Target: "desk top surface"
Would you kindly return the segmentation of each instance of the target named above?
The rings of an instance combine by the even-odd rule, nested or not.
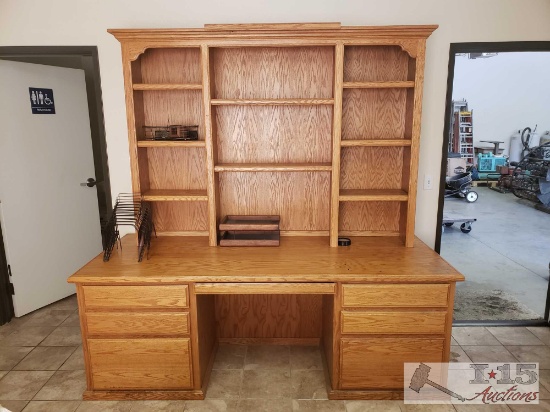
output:
[[[69,278],[70,283],[174,283],[197,282],[413,282],[438,282],[461,281],[465,278],[436,253],[416,238],[414,248],[405,248],[397,237],[375,238],[352,238],[352,246],[330,248],[327,237],[281,237],[280,247],[209,247],[207,237],[159,237],[152,240],[149,259],[144,258],[140,264],[137,259],[136,235],[127,235],[122,240],[122,249],[114,249],[109,262],[102,262],[103,254],[99,255]]]

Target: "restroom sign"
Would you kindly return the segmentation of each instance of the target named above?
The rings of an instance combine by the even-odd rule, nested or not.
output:
[[[38,88],[29,87],[29,94],[31,105],[31,109],[33,114],[55,114],[55,109],[53,91],[52,89]]]

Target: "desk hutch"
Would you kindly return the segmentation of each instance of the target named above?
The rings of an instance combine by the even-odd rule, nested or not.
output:
[[[153,239],[149,259],[138,264],[132,245],[136,238],[125,236],[122,249],[105,264],[99,256],[68,279],[77,285],[87,376],[86,399],[203,399],[218,342],[317,345],[323,349],[329,399],[396,399],[403,396],[403,362],[447,362],[449,355],[455,282],[464,278],[414,235],[414,230],[425,42],[436,26],[344,27],[337,23],[311,23],[307,24],[207,25],[202,29],[109,30],[121,42],[126,98],[133,191],[152,204],[158,238]],[[219,248],[218,224],[225,215],[280,215],[281,245],[275,248]],[[143,126],[171,125],[198,125],[199,141],[146,141]],[[337,247],[338,236],[352,237],[351,247]]]

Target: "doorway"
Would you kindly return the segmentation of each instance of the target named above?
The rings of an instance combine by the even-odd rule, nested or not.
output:
[[[99,212],[98,227],[101,227],[102,221],[107,220],[112,210],[111,194],[108,165],[101,90],[98,54],[96,46],[31,47],[0,47],[0,60],[7,60],[16,62],[36,64],[83,70],[88,111],[89,123],[91,134],[91,149],[93,156],[93,167],[97,184],[97,205]],[[0,236],[0,282],[0,325],[6,323],[12,318],[14,313],[10,277],[2,236]]]
[[[550,127],[550,120],[543,113],[548,113],[549,100],[538,101],[536,95],[545,95],[543,84],[549,84],[545,61],[550,62],[550,42],[509,42],[505,43],[470,43],[450,44],[449,67],[436,239],[436,251],[466,276],[466,282],[458,285],[455,302],[455,324],[546,324],[548,320],[548,263],[550,256],[550,215],[535,208],[537,197],[517,196],[521,192],[510,187],[513,178],[515,187],[531,178],[521,176],[528,166],[515,164],[514,135],[530,126],[532,132],[538,122],[541,134]],[[541,88],[533,87],[538,77]],[[532,143],[541,141],[534,134]],[[544,169],[549,163],[539,162]]]

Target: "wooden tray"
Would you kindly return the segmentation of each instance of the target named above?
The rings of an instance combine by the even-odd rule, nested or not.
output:
[[[276,215],[227,215],[219,225],[219,229],[222,231],[278,231],[279,229],[280,216]]]
[[[220,241],[220,246],[279,246],[280,240],[280,233],[278,230],[258,231],[245,231],[239,230],[237,231],[225,231],[222,235]]]

